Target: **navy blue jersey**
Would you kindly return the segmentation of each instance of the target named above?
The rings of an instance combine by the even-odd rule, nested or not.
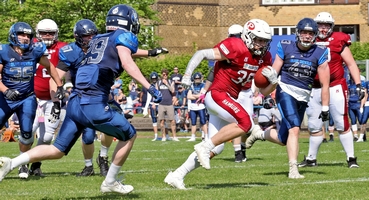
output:
[[[205,84],[203,83],[197,83],[199,84],[192,83],[190,89],[193,95],[201,94],[200,93],[201,89],[204,88]],[[193,100],[191,100],[191,103],[196,103],[197,99]]]
[[[3,66],[1,75],[2,79],[2,83],[7,87],[11,89],[16,89],[20,94],[19,99],[23,99],[34,92],[34,75],[36,71],[36,67],[40,59],[43,55],[47,55],[46,47],[44,43],[37,42],[33,44],[28,51],[24,52],[22,56],[15,52],[13,48],[8,44],[0,45],[0,62]]]
[[[59,54],[59,58],[60,62],[62,62],[69,68],[66,70],[70,72],[72,84],[75,85],[75,79],[78,67],[81,63],[85,56],[85,54],[81,48],[74,42],[73,42],[69,44],[60,49]]]
[[[284,62],[280,72],[282,82],[291,85],[307,90],[311,91],[313,81],[317,73],[318,66],[322,64],[328,60],[328,49],[322,46],[312,45],[308,51],[301,51],[297,46],[297,42],[289,40],[281,40],[277,46],[277,54]]]
[[[347,80],[348,88],[349,92],[348,96],[349,94],[349,101],[350,105],[354,103],[356,103],[360,104],[358,92],[357,94],[356,90],[356,85],[353,79],[349,76]],[[365,78],[361,77],[361,84],[363,88],[366,88],[366,85]]]
[[[116,46],[122,45],[130,49],[132,54],[136,53],[138,48],[138,39],[134,34],[125,30],[119,29],[109,33],[100,34],[96,36],[90,41],[90,45],[82,65],[78,68],[76,77],[75,90],[77,93],[92,96],[108,96],[110,92],[111,87],[114,83],[115,78],[119,76],[123,71]]]

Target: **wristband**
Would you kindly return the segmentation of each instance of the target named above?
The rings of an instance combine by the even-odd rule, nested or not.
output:
[[[329,106],[322,106],[322,111],[324,111],[324,112],[329,110]]]

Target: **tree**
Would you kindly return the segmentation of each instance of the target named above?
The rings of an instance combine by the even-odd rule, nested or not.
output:
[[[16,22],[21,21],[29,23],[32,27],[36,27],[37,23],[41,20],[47,18],[53,19],[59,25],[59,40],[69,42],[74,41],[72,30],[76,22],[81,19],[89,19],[95,22],[101,34],[105,32],[105,20],[106,14],[111,7],[117,4],[126,4],[132,6],[139,14],[141,25],[141,31],[148,26],[155,26],[158,20],[156,11],[152,10],[150,6],[154,4],[155,0],[107,0],[102,0],[98,1],[94,0],[71,0],[67,1],[63,0],[26,0],[21,5],[18,1],[4,0],[0,9],[2,11],[0,27],[0,43],[7,43],[8,33],[10,26]],[[150,43],[149,47],[153,47],[157,45],[158,37],[153,37],[153,42]],[[139,34],[138,36],[140,43],[144,40],[144,36]],[[144,20],[147,24],[141,24]]]

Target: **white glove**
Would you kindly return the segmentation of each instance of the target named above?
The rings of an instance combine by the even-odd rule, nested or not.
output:
[[[148,109],[146,108],[144,108],[143,115],[143,117],[146,117],[148,114]]]
[[[268,66],[263,69],[262,70],[262,74],[268,79],[270,83],[274,85],[274,84],[278,83],[278,76],[275,70],[275,69],[270,66]]]
[[[360,113],[363,113],[363,107],[360,108]]]
[[[184,88],[187,89],[191,86],[191,75],[185,74],[184,75],[182,78],[182,81],[181,81]]]

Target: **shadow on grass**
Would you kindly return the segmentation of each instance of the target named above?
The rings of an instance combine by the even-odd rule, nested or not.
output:
[[[231,157],[226,157],[228,158],[220,158],[219,160],[229,161],[230,162],[235,162],[235,158]],[[259,161],[265,160],[265,159],[257,157],[253,157],[251,158],[247,158],[247,161],[246,162],[254,160],[254,161],[258,160]]]
[[[68,200],[81,199],[102,199],[106,200],[115,199],[137,199],[142,198],[137,194],[125,194],[111,193],[107,193],[109,194],[104,194],[97,196],[91,197],[90,195],[88,198],[84,197],[80,197],[66,198],[64,198]],[[42,198],[42,200],[46,200],[50,198]]]
[[[195,186],[198,189],[204,189],[221,188],[249,188],[257,186],[266,186],[270,185],[269,183],[257,182],[250,182],[248,183],[221,183],[215,184],[193,185],[191,186]]]
[[[289,173],[288,171],[284,171],[282,172],[276,172],[264,173],[263,175],[271,176],[275,176],[276,175],[288,177],[288,173]],[[318,174],[322,175],[323,174],[328,174],[325,172],[319,171],[303,170],[300,169],[299,172],[302,176],[303,175],[306,173]]]

